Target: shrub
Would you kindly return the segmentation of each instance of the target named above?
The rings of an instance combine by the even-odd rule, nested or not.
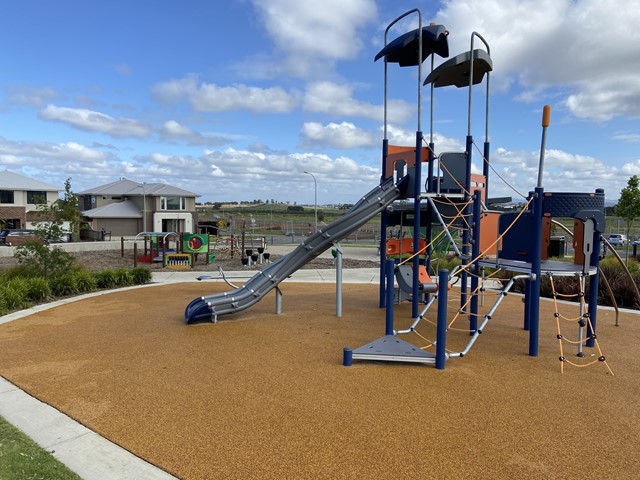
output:
[[[8,268],[2,272],[2,275],[0,275],[0,282],[4,283],[14,278],[29,278],[42,276],[38,268],[28,265],[19,265]]]
[[[97,281],[95,275],[88,271],[83,270],[79,270],[74,273],[77,291],[80,293],[87,293],[97,289]]]
[[[14,256],[20,265],[23,265],[38,272],[38,273],[46,278],[54,278],[68,272],[75,262],[75,258],[69,253],[63,250],[59,247],[51,247],[35,242],[30,242],[17,248]]]
[[[106,270],[96,273],[96,282],[98,288],[103,289],[114,288],[117,284],[116,278],[115,274],[113,270]]]
[[[7,308],[5,299],[2,291],[0,288],[0,316],[7,315],[5,314],[9,313],[9,309]]]
[[[130,270],[123,267],[124,268],[119,268],[114,271],[116,285],[122,287],[129,286],[133,285],[133,276]]]
[[[72,273],[67,273],[56,277],[51,279],[49,283],[52,291],[55,296],[65,296],[77,294],[78,290],[76,282],[76,276]]]
[[[26,289],[14,288],[13,281],[0,287],[0,297],[2,297],[2,304],[7,311],[17,310],[29,307],[30,305],[26,295]]]
[[[136,267],[131,270],[131,272],[133,279],[133,283],[136,285],[140,285],[150,283],[152,279],[152,273],[150,269],[145,267]]]
[[[52,292],[49,283],[45,278],[41,277],[34,277],[28,279],[27,284],[27,298],[32,301],[41,302],[48,300],[52,296]]]

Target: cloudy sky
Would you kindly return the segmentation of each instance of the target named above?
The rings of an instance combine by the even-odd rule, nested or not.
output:
[[[436,22],[448,28],[451,55],[467,50],[473,30],[489,42],[493,64],[489,129],[492,166],[504,181],[493,175],[490,196],[520,196],[535,187],[541,134],[541,108],[548,103],[553,109],[548,135],[543,186],[549,191],[589,191],[604,187],[608,200],[616,200],[631,175],[640,174],[640,11],[637,0],[465,0],[399,2],[394,0],[228,0],[224,2],[197,0],[128,1],[120,0],[25,0],[3,3],[0,27],[0,175],[6,170],[42,179],[62,189],[67,176],[76,192],[124,177],[137,182],[164,182],[200,194],[200,201],[273,200],[312,204],[314,184],[309,172],[315,174],[319,204],[354,202],[379,182],[382,133],[383,63],[372,61],[384,44],[384,28],[395,18],[414,7],[421,8],[425,23]],[[389,140],[395,144],[413,145],[417,126],[417,69],[390,65],[389,106]],[[437,152],[463,150],[467,127],[467,90],[444,87],[435,91],[433,135]],[[473,135],[480,148],[484,140],[483,89],[476,89],[474,99]],[[417,26],[417,15],[402,20],[391,32],[391,38]],[[424,88],[422,129],[428,139],[430,91]],[[476,150],[474,163],[479,170],[481,159]]]

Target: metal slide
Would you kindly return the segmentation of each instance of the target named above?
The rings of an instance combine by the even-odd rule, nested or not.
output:
[[[290,275],[331,247],[331,245],[344,239],[401,196],[407,184],[408,177],[404,177],[395,185],[391,177],[368,193],[345,214],[341,217],[312,235],[289,253],[260,271],[240,287],[228,292],[200,297],[191,301],[185,310],[185,323],[193,323],[199,321],[216,321],[220,315],[236,313],[251,307]]]

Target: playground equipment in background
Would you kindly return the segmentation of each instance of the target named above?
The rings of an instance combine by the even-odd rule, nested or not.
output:
[[[140,232],[133,240],[133,249],[134,267],[139,262],[145,263],[162,262],[163,268],[174,269],[187,269],[192,268],[199,254],[205,255],[205,260],[207,264],[215,262],[216,257],[215,250],[211,250],[211,244],[208,234],[195,234],[168,232]],[[143,241],[143,255],[138,255],[138,241]],[[121,255],[124,256],[124,238],[121,238]]]
[[[508,202],[510,198],[490,199],[489,89],[492,66],[489,43],[476,31],[471,34],[470,49],[435,67],[434,56],[449,57],[448,32],[443,25],[423,26],[421,10],[413,9],[396,18],[385,30],[384,47],[374,59],[384,58],[384,135],[382,145],[382,177],[380,183],[344,216],[313,234],[288,255],[269,265],[234,291],[195,298],[185,309],[185,322],[217,321],[220,315],[237,313],[252,306],[272,290],[276,290],[276,312],[280,301],[278,284],[295,271],[381,212],[379,306],[386,309],[385,336],[357,349],[344,348],[344,365],[351,365],[353,360],[397,361],[435,364],[436,368],[444,369],[447,359],[466,356],[516,281],[525,281],[523,328],[529,332],[529,355],[538,356],[540,281],[542,276],[572,275],[589,282],[588,321],[579,342],[588,348],[595,345],[600,238],[604,228],[604,191],[599,189],[592,193],[546,193],[542,185],[547,127],[550,119],[550,108],[545,105],[537,187],[526,195],[513,191],[525,199],[525,207],[518,212],[498,212],[489,210],[490,205]],[[388,142],[388,66],[391,62],[418,69],[416,146],[393,146]],[[451,86],[468,89],[467,130],[464,152],[443,152],[436,155],[433,137],[434,89]],[[574,219],[574,243],[577,247],[573,263],[555,261],[547,258],[553,217],[570,217]],[[485,103],[485,137],[482,149],[477,146],[472,134],[472,109],[473,87],[484,82],[486,86]],[[428,275],[436,245],[444,244],[460,257],[462,264],[451,271],[439,270],[436,282]],[[406,298],[411,299],[411,326],[405,330],[394,330],[394,284],[396,280]],[[509,271],[512,277],[500,288],[496,301],[483,313],[485,282],[498,271]],[[427,146],[421,127],[421,93],[423,85],[430,87],[430,137]],[[388,33],[397,22],[411,14],[418,14],[418,27],[388,43]],[[447,352],[447,332],[462,331],[468,340],[466,346],[458,352]],[[412,224],[412,238],[386,239],[388,227]],[[459,305],[451,320],[448,304],[449,292],[459,295]],[[407,334],[416,335],[429,344],[419,347],[398,337]],[[480,153],[482,174],[475,174],[472,159],[474,148]],[[430,340],[418,331],[430,323],[435,327],[435,340]],[[431,70],[422,83],[422,62],[431,57]],[[426,315],[433,305],[437,305],[437,320],[432,323]],[[454,327],[454,323],[463,317],[468,317],[468,328]],[[413,205],[392,205],[398,199],[413,199]],[[474,49],[474,41],[480,41],[485,49]],[[422,173],[422,163],[427,163],[426,182]],[[459,283],[459,288],[449,290],[452,283]],[[484,272],[489,268],[495,272],[488,276]]]

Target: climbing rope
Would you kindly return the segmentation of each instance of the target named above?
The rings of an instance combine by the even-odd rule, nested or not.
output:
[[[560,320],[575,321],[577,320],[581,329],[588,327],[589,331],[594,332],[590,316],[585,310],[585,297],[582,282],[579,282],[579,293],[570,295],[565,294],[561,294],[556,291],[553,275],[550,274],[549,277],[553,295],[554,310],[554,316],[556,319],[556,328],[560,354],[559,356],[561,373],[564,373],[564,363],[577,367],[586,367],[601,362],[605,365],[611,375],[614,375],[603,354],[598,341],[597,335],[594,333],[589,337],[577,341],[568,339],[562,334]],[[568,359],[564,352],[563,343],[564,342],[574,345],[580,345],[593,338],[598,355],[595,360],[585,363],[580,363],[574,362]],[[557,299],[558,296],[562,297],[579,298],[580,306],[580,310],[585,313],[574,318],[568,318],[563,316],[559,311]]]

